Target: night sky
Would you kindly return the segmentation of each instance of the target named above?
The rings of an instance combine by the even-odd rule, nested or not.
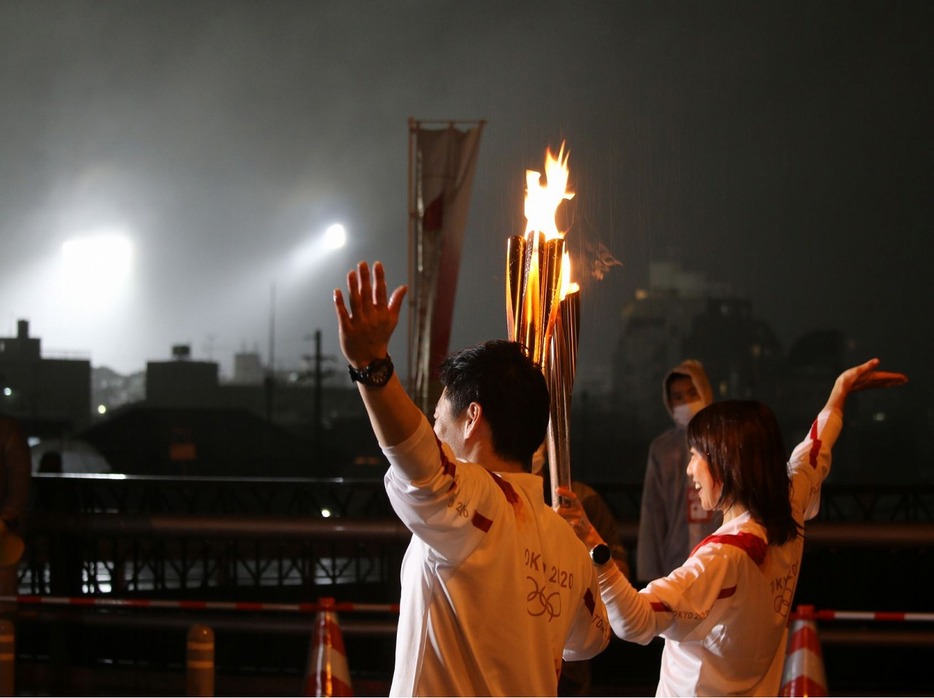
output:
[[[582,260],[600,245],[621,262],[601,281],[583,280],[580,377],[607,365],[620,332],[622,306],[648,279],[648,262],[667,259],[751,299],[756,316],[772,324],[785,349],[809,329],[838,329],[851,339],[857,359],[879,354],[887,368],[907,371],[918,386],[931,385],[934,312],[932,285],[932,48],[934,2],[640,2],[266,1],[0,0],[0,335],[13,335],[22,317],[48,353],[90,356],[92,364],[128,373],[169,357],[172,344],[189,343],[195,359],[216,359],[228,375],[236,350],[268,352],[272,325],[277,367],[296,366],[320,328],[326,354],[338,354],[330,292],[358,258],[384,261],[392,284],[406,282],[408,119],[485,120],[462,264],[451,349],[505,334],[504,283],[506,237],[522,232],[525,170],[542,168],[545,149],[567,142],[573,192],[568,248]],[[132,242],[132,267],[120,283],[106,290],[100,268],[66,281],[60,254],[64,240],[114,230]],[[337,220],[348,228],[348,246],[296,266],[293,254]],[[393,345],[397,356],[407,352],[404,324]],[[99,289],[85,304],[81,284]]]

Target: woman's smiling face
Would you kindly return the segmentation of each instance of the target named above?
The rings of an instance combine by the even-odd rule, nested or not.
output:
[[[698,493],[701,504],[705,510],[710,511],[717,509],[722,491],[722,483],[716,482],[711,472],[707,459],[700,454],[693,448],[690,448],[691,458],[687,467],[687,475],[692,479],[695,489]]]

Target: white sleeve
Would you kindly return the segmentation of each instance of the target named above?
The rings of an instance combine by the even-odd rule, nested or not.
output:
[[[589,659],[601,652],[609,642],[610,632],[606,609],[600,595],[597,576],[588,558],[587,563],[591,573],[587,588],[584,594],[583,603],[579,604],[563,652],[563,658],[568,661],[577,661]]]
[[[818,415],[802,442],[797,445],[791,454],[788,465],[789,477],[792,482],[792,506],[795,517],[801,516],[803,521],[815,517],[819,511],[821,484],[830,472],[831,462],[831,451],[842,429],[842,414],[837,410],[823,410]]]
[[[657,634],[651,598],[637,591],[619,569],[617,565],[613,564],[604,567],[599,574],[599,581],[601,596],[606,608],[607,614],[612,630],[619,638],[645,645],[649,643]]]
[[[414,434],[405,441],[395,446],[382,449],[391,464],[383,480],[391,505],[406,527],[432,549],[439,557],[455,564],[464,559],[479,545],[494,519],[503,511],[505,498],[494,480],[495,476],[478,465],[454,460],[437,439],[425,418]],[[438,466],[434,474],[424,481],[410,481],[395,464],[408,461],[437,462]]]

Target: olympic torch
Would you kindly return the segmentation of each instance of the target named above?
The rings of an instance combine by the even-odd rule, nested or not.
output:
[[[508,338],[526,345],[533,360],[542,367],[551,396],[550,417],[546,440],[552,487],[552,502],[556,488],[571,486],[569,442],[571,396],[576,368],[579,322],[579,288],[570,282],[570,259],[565,247],[564,232],[557,230],[556,213],[562,201],[571,199],[575,194],[566,190],[568,178],[567,159],[563,143],[556,158],[547,149],[545,164],[546,183],[542,185],[540,172],[526,171],[527,188],[525,202],[526,230],[523,236],[510,236],[507,247],[506,282],[506,313]]]

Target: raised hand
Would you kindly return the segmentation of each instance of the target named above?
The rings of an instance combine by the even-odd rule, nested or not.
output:
[[[387,356],[390,339],[398,323],[402,302],[408,288],[404,285],[398,286],[388,298],[383,265],[378,261],[373,264],[372,281],[369,267],[365,261],[360,261],[356,268],[347,273],[348,301],[349,309],[345,305],[343,295],[339,288],[334,290],[333,296],[338,323],[341,348],[348,362],[358,368],[367,365],[372,361]]]
[[[850,393],[873,388],[884,388],[902,385],[908,382],[907,376],[901,373],[875,370],[880,362],[879,358],[874,358],[864,363],[846,370],[840,374],[836,380],[827,403],[827,407],[832,408],[842,409],[846,398]]]

